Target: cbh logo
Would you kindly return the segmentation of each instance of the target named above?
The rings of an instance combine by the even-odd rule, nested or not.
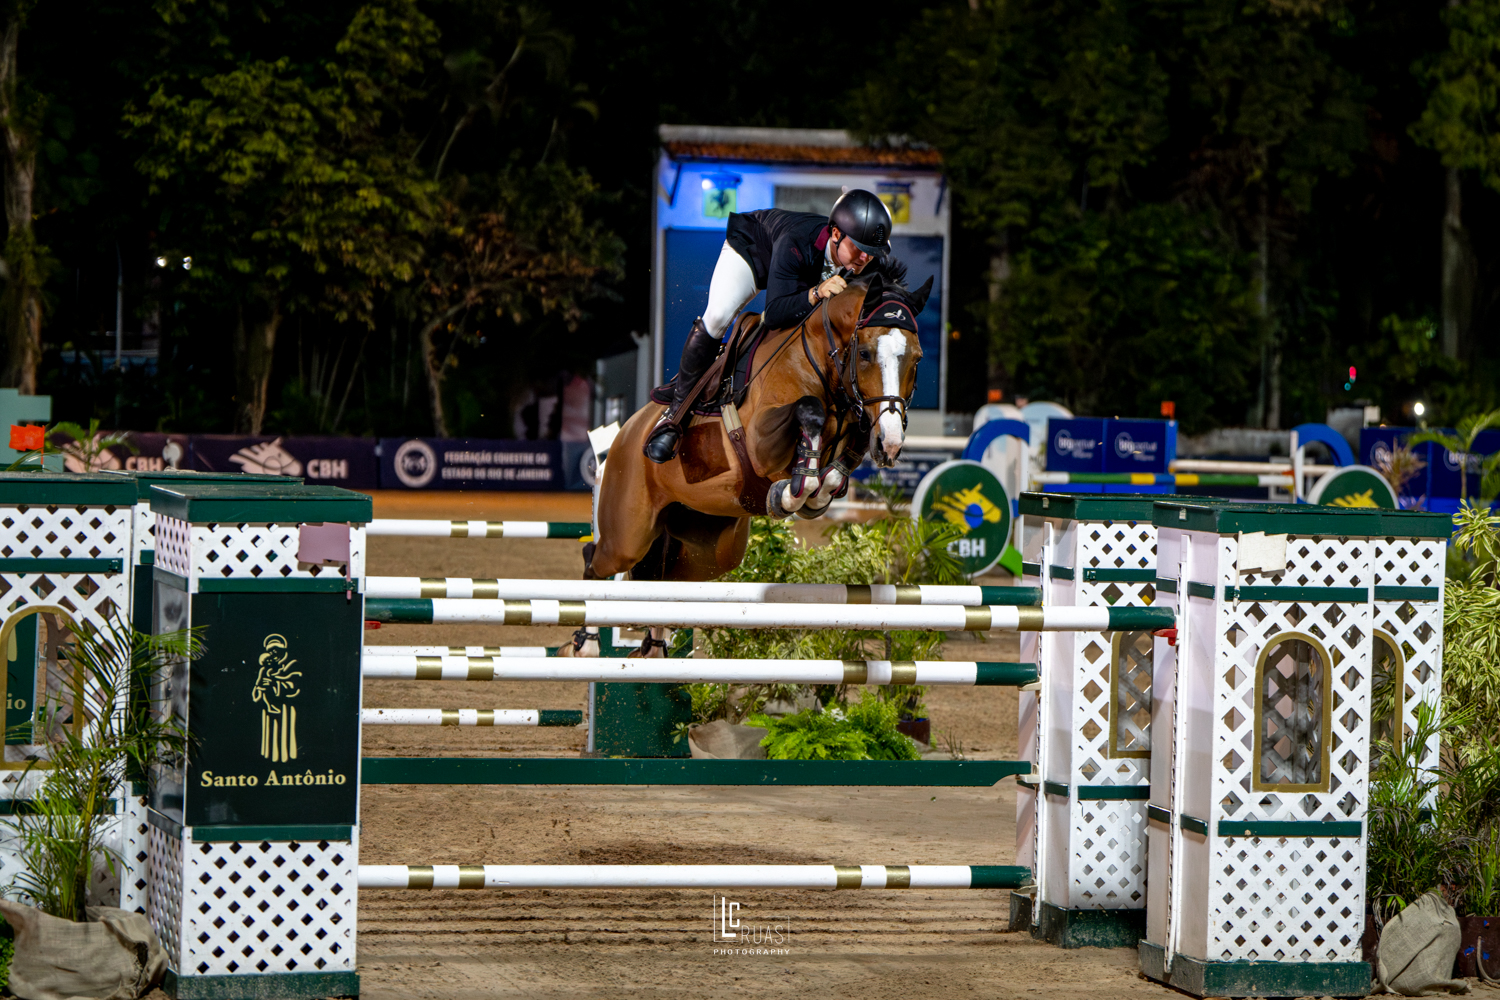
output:
[[[1122,457],[1136,456],[1145,459],[1154,458],[1158,443],[1154,441],[1136,442],[1128,431],[1122,431],[1114,438],[1114,446],[1117,456]]]
[[[1097,444],[1095,439],[1073,437],[1068,430],[1064,429],[1055,434],[1053,444],[1054,450],[1063,455],[1067,455],[1080,459],[1090,459]]]
[[[743,904],[718,896],[714,906],[712,939],[714,955],[790,955],[791,923],[789,916],[778,915],[760,920],[752,920],[742,915]]]

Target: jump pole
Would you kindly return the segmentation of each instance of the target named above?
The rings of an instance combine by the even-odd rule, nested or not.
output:
[[[848,585],[587,580],[541,580],[519,579],[387,577],[374,576],[367,578],[367,597],[416,599],[603,600],[812,604],[817,605],[861,605],[962,606],[995,605],[1034,606],[1041,604],[1041,588],[964,585]]]
[[[359,889],[545,889],[585,888],[610,889],[732,888],[833,889],[1009,889],[1021,885],[1029,871],[1018,866],[870,865],[435,865],[429,866],[361,865],[357,868]]]
[[[686,684],[691,683],[767,684],[772,683],[889,685],[1021,686],[1038,681],[1039,671],[1033,663],[958,661],[873,661],[750,659],[635,658],[537,658],[503,662],[487,657],[460,657],[390,656],[366,660],[362,669],[364,678],[457,681],[570,681]]]
[[[362,660],[404,657],[487,658],[492,657],[517,658],[540,658],[557,656],[558,647],[531,646],[455,646],[421,645],[383,645],[377,646],[365,645],[362,651]]]
[[[577,710],[497,709],[362,708],[361,725],[478,726],[576,727],[583,724],[583,711]]]
[[[1164,608],[1040,608],[987,605],[973,606],[815,605],[708,602],[585,601],[368,598],[365,607],[366,618],[386,623],[476,623],[515,625],[768,628],[787,629],[920,630],[953,631],[1083,631],[1169,628],[1174,623],[1174,612]]]
[[[589,522],[495,521],[477,521],[406,519],[375,519],[366,526],[367,535],[376,536],[466,538],[542,538],[587,540],[593,534]]]

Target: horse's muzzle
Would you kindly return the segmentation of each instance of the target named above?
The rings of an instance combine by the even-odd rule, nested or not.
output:
[[[871,456],[876,466],[882,468],[889,468],[895,465],[904,443],[904,435],[888,435],[883,427],[877,433],[874,447]]]

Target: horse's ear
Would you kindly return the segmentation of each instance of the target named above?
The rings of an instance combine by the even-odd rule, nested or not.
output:
[[[923,310],[931,292],[934,278],[930,275],[926,282],[914,292],[909,294],[910,305],[914,314],[920,314]]]
[[[883,295],[883,281],[881,275],[876,273],[869,280],[867,285],[863,304],[861,308],[861,315],[869,311],[879,304]]]

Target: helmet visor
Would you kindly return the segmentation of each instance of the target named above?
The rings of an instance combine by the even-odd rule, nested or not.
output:
[[[862,242],[847,234],[844,234],[844,238],[865,253],[876,259],[883,260],[889,255],[890,251],[889,242],[882,246],[878,246]]]

